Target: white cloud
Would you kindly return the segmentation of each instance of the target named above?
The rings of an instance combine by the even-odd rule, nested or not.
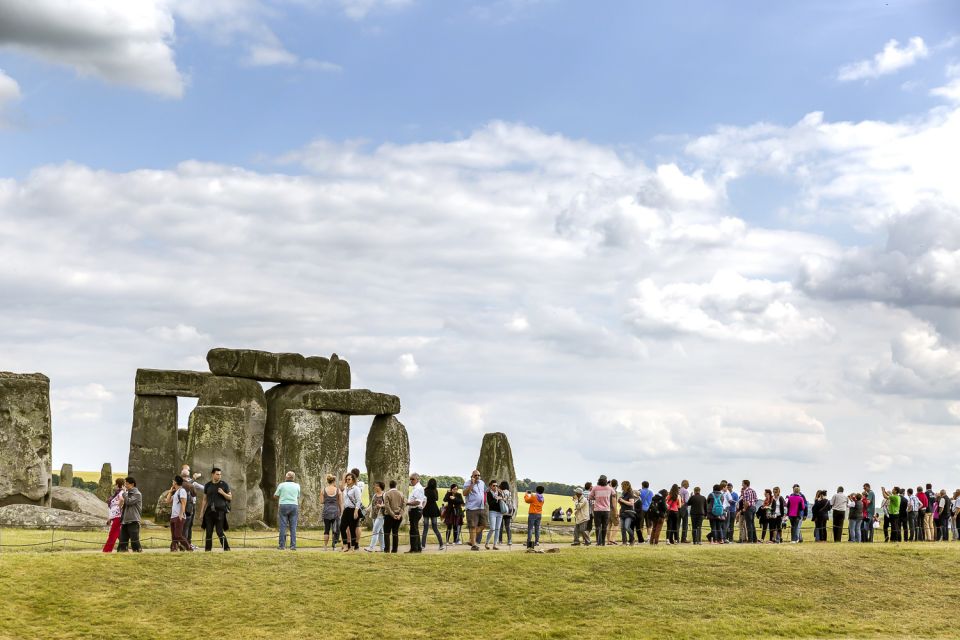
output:
[[[82,75],[93,75],[109,82],[133,87],[168,97],[178,98],[183,94],[185,82],[175,65],[172,46],[174,35],[174,20],[165,2],[157,0],[8,0],[0,4],[0,46],[33,55],[52,63],[71,67]]]
[[[852,63],[841,67],[837,74],[837,78],[842,82],[876,78],[885,75],[893,73],[903,68],[911,66],[921,59],[926,58],[929,54],[929,50],[921,37],[911,37],[907,44],[901,47],[897,39],[892,39],[886,43],[883,49],[871,58]]]
[[[402,8],[411,5],[414,0],[335,0],[340,6],[345,14],[352,19],[359,20],[363,19],[373,12],[378,11]]]
[[[951,102],[960,103],[960,63],[955,63],[947,66],[946,73],[948,80],[947,84],[935,88],[930,91],[931,95],[945,98]]]
[[[20,99],[21,95],[20,87],[16,80],[9,76],[0,68],[0,128],[4,127],[4,110],[12,103]]]
[[[420,368],[412,354],[407,353],[401,355],[398,360],[400,367],[400,375],[409,379],[417,376],[420,371]]]
[[[189,326],[182,324],[178,324],[173,327],[153,327],[146,330],[150,335],[163,341],[182,342],[195,342],[209,340],[210,336],[199,332],[195,327]]]
[[[936,330],[931,325],[919,325],[904,331],[891,342],[889,360],[879,365],[870,372],[870,382],[874,390],[880,393],[897,394],[924,397],[955,397],[960,395],[960,349],[946,344]]]

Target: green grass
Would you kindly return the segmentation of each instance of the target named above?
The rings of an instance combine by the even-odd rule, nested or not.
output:
[[[813,545],[562,549],[560,554],[468,553],[409,555],[253,552],[202,554],[0,554],[0,637],[64,639],[98,637],[155,638],[216,633],[219,638],[433,638],[437,637],[534,638],[891,637],[957,637],[957,630],[948,613],[960,594],[960,545]],[[939,612],[941,623],[930,623],[932,612]]]
[[[74,471],[73,473],[74,477],[82,479],[85,482],[99,482],[100,478],[100,471]],[[126,476],[126,472],[113,472],[112,476],[115,481],[118,478],[123,478]]]

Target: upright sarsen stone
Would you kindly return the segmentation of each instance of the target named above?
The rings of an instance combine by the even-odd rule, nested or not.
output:
[[[113,480],[112,467],[111,463],[104,463],[102,466],[97,488],[95,493],[98,498],[107,503],[113,494]]]
[[[177,425],[177,398],[164,396],[144,396],[136,395],[134,402],[134,411],[128,465],[128,474],[136,479],[138,488],[143,496],[143,512],[151,516],[158,498],[169,486],[178,464]]]
[[[297,409],[284,411],[280,423],[282,447],[280,455],[280,464],[283,469],[295,471],[301,486],[302,498],[299,522],[306,527],[313,527],[322,525],[322,491],[326,484],[325,476],[329,473],[340,479],[347,470],[349,447],[349,416],[339,413]]]
[[[476,468],[481,474],[481,478],[485,482],[492,478],[500,482],[504,480],[508,481],[516,505],[517,480],[511,448],[506,434],[499,432],[494,433],[488,433],[484,435]]]
[[[26,374],[0,372],[0,506],[21,503],[49,506],[52,481],[51,441],[52,437],[48,378],[40,373]]]
[[[381,480],[388,489],[391,480],[395,480],[400,491],[406,491],[410,470],[410,448],[408,435],[404,425],[393,415],[378,415],[374,420],[367,436],[365,461],[368,478],[368,488],[372,495],[374,483]]]
[[[72,464],[66,463],[61,466],[58,482],[58,486],[63,487],[73,487],[73,469]],[[61,508],[63,507],[56,506],[53,508]]]
[[[247,523],[247,480],[246,475],[248,463],[245,446],[247,423],[247,414],[243,408],[237,407],[198,405],[190,415],[188,455],[193,467],[207,476],[212,468],[217,467],[223,471],[223,479],[228,483],[232,495],[230,521],[235,527]],[[152,498],[154,505],[160,494]],[[172,473],[167,484],[166,490],[172,480]]]

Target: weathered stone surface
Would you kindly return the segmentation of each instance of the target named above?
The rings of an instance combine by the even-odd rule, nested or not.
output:
[[[367,437],[365,458],[369,490],[372,496],[374,482],[383,481],[386,488],[391,480],[395,480],[402,492],[407,487],[410,470],[410,450],[408,434],[403,424],[394,415],[378,415],[374,420]]]
[[[326,390],[309,392],[304,394],[303,399],[304,407],[312,410],[323,411],[331,411],[353,415],[392,415],[400,412],[400,399],[394,395],[379,393],[364,389],[347,389],[345,390]]]
[[[178,397],[199,397],[203,385],[212,374],[206,372],[171,370],[137,369],[135,383],[135,393],[139,395],[173,396]]]
[[[262,473],[261,482],[262,494],[265,502],[264,521],[276,527],[278,506],[277,500],[273,495],[276,487],[287,470],[279,467],[282,445],[281,420],[284,410],[303,408],[302,397],[305,392],[323,390],[319,384],[281,383],[266,391],[267,412],[262,451]]]
[[[167,504],[166,499],[169,491],[165,491],[158,499],[155,506],[154,517],[154,523],[161,525],[169,525],[171,513],[172,508],[172,504]]]
[[[349,415],[338,413],[296,409],[283,411],[280,423],[282,446],[280,457],[280,467],[285,470],[291,470],[296,473],[302,490],[300,521],[304,527],[318,526],[322,524],[322,500],[321,493],[326,483],[325,474],[332,473],[339,479],[347,470],[349,447]]]
[[[329,365],[323,377],[319,382],[326,389],[349,389],[351,386],[351,374],[350,367],[348,362],[339,358],[338,354],[332,354],[329,361]]]
[[[60,527],[68,527],[78,529],[103,529],[106,525],[106,519],[65,510],[29,504],[16,504],[0,507],[0,526],[17,526],[41,528]]]
[[[49,393],[49,379],[40,373],[24,374],[0,372],[0,505],[23,503],[48,505],[52,481],[51,442],[52,438]]]
[[[107,502],[112,495],[113,489],[113,476],[111,463],[104,463],[102,466],[97,488],[95,495],[102,501]]]
[[[51,507],[97,517],[106,520],[109,516],[109,509],[106,503],[98,498],[94,494],[79,488],[59,486],[52,488],[51,497]]]
[[[506,435],[501,432],[484,434],[480,454],[476,468],[480,471],[481,477],[485,482],[491,479],[495,479],[499,482],[505,480],[509,482],[511,491],[514,497],[514,503],[516,507],[517,487],[517,479],[510,445]]]
[[[143,496],[143,508],[145,514],[152,514],[157,499],[162,492],[167,489],[178,464],[177,427],[177,397],[143,396],[137,395],[134,401],[134,411],[127,473],[137,479],[137,485]]]
[[[247,519],[247,483],[246,476],[248,461],[245,449],[247,413],[243,408],[237,407],[198,405],[190,415],[189,425],[190,437],[188,448],[192,468],[201,471],[206,478],[214,466],[223,470],[222,479],[228,483],[233,497],[229,520],[233,526],[243,525]],[[166,487],[172,479],[171,474]],[[261,516],[255,513],[257,520]]]
[[[58,480],[58,487],[73,487],[73,469],[72,464],[64,463],[61,468]],[[54,507],[58,509],[63,507]]]
[[[178,469],[181,464],[185,463],[189,464],[187,456],[187,452],[189,440],[189,429],[182,429],[178,428],[177,435],[177,455]]]
[[[327,358],[316,356],[307,357],[293,353],[275,353],[252,350],[216,348],[208,352],[207,359],[211,372],[218,375],[247,378],[263,381],[282,382],[318,383],[324,378],[329,362]]]

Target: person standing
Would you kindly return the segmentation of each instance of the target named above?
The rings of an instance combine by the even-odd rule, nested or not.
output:
[[[900,520],[899,516],[900,510],[900,501],[899,488],[895,487],[889,492],[883,487],[881,487],[882,494],[887,501],[887,509],[891,526],[890,539],[891,542],[901,542],[900,527]]]
[[[613,492],[610,499],[610,509],[608,519],[606,544],[613,545],[617,544],[613,536],[616,525],[619,520],[619,506],[616,498],[619,483],[615,478],[609,481],[609,485]]]
[[[511,526],[512,518],[516,512],[515,497],[510,488],[510,484],[505,480],[501,480],[500,485],[501,512],[502,516],[501,532],[498,536],[498,542],[501,543],[505,532],[507,540],[508,549],[512,548],[512,533]]]
[[[680,511],[680,525],[681,533],[680,542],[684,544],[688,542],[687,538],[689,522],[689,507],[688,503],[691,496],[689,488],[689,480],[683,479],[680,484],[680,496],[683,506]]]
[[[121,528],[121,519],[123,508],[124,480],[117,477],[111,498],[108,502],[110,527],[107,540],[102,550],[105,554],[113,552],[120,534]]]
[[[453,544],[460,545],[461,541],[460,533],[463,522],[463,518],[464,500],[463,496],[459,491],[458,485],[454,482],[444,497],[443,519],[446,525],[446,545],[451,545],[451,532],[453,535]]]
[[[650,506],[654,497],[654,493],[649,487],[649,482],[645,480],[641,482],[641,489],[639,494],[640,510],[638,513],[639,526],[638,531],[638,543],[642,544],[645,537],[649,539],[649,534],[652,528],[653,523],[649,513]]]
[[[869,483],[864,483],[863,488],[863,497],[866,502],[866,514],[865,523],[866,527],[865,534],[865,539],[862,533],[863,542],[873,542],[873,529],[872,525],[876,512],[875,495]]]
[[[584,546],[590,546],[591,542],[589,533],[586,526],[590,519],[588,502],[584,495],[584,491],[580,486],[574,489],[573,503],[574,501],[574,538],[572,546],[579,546],[582,538]]]
[[[438,505],[439,496],[437,482],[435,478],[430,478],[424,491],[425,499],[425,505],[423,509],[423,527],[421,543],[421,549],[426,547],[429,531],[431,527],[437,538],[440,552],[445,549],[444,541],[439,529],[438,522],[440,514],[440,509]]]
[[[854,543],[861,541],[861,528],[860,521],[863,515],[863,508],[861,496],[858,494],[851,494],[848,498],[849,520],[849,529],[848,542]]]
[[[666,498],[667,522],[667,544],[679,544],[679,531],[680,511],[684,506],[680,497],[680,488],[677,484],[673,484]]]
[[[188,495],[183,486],[185,481],[181,475],[176,475],[173,480],[173,484],[168,492],[167,503],[171,505],[170,525],[171,533],[171,540],[170,551],[192,551],[192,547],[183,534],[183,530],[188,500]]]
[[[779,486],[774,486],[771,501],[771,506],[768,515],[768,525],[770,529],[771,540],[778,544],[782,543],[783,518],[787,515],[787,507],[786,502],[783,497]]]
[[[920,505],[917,511],[917,519],[916,540],[923,541],[926,539],[925,530],[925,517],[928,511],[929,504],[926,495],[921,486],[917,486],[915,492],[915,496]]]
[[[527,489],[524,500],[528,505],[527,534],[526,548],[528,552],[542,552],[539,545],[540,531],[541,526],[543,505],[545,501],[544,494],[545,489],[541,486],[537,486],[535,495]]]
[[[621,492],[620,496],[617,500],[619,507],[621,538],[622,544],[634,545],[634,533],[636,517],[636,508],[635,510],[636,499],[630,482],[626,480],[621,484]]]
[[[694,545],[702,545],[702,524],[704,519],[707,514],[707,499],[701,493],[701,488],[699,486],[694,487],[693,494],[690,498],[688,504],[691,522],[692,541]]]
[[[615,495],[615,491],[609,486],[606,475],[601,475],[596,486],[591,489],[589,497],[594,501],[594,505],[595,535],[598,546],[605,546],[607,539],[607,529],[609,524],[610,508],[610,504]]]
[[[655,494],[650,506],[650,514],[653,518],[653,524],[650,535],[650,545],[659,545],[659,539],[666,516],[667,510],[666,501],[667,491],[664,489]]]
[[[757,508],[758,497],[754,489],[751,488],[750,480],[746,479],[742,481],[741,498],[743,505],[742,515],[747,535],[747,541],[751,543],[758,543],[755,519]]]
[[[711,544],[723,544],[725,540],[721,523],[725,521],[726,513],[724,505],[724,501],[720,484],[715,484],[711,493],[707,499],[707,506],[711,528],[710,539]]]
[[[800,528],[804,519],[804,515],[807,507],[805,499],[801,494],[799,485],[795,484],[792,488],[792,494],[788,497],[787,502],[788,515],[791,525],[791,545],[800,542]]]
[[[420,483],[420,478],[418,473],[412,473],[409,479],[411,489],[406,504],[408,508],[408,518],[410,529],[410,548],[406,553],[417,553],[422,552],[421,538],[419,528],[419,524],[422,518],[424,507],[426,503],[426,495],[423,487]]]
[[[735,523],[739,498],[738,494],[734,491],[732,483],[726,483],[726,492],[725,496],[727,501],[727,520],[725,533],[727,542],[732,544],[734,533]]]
[[[384,552],[397,554],[399,541],[399,529],[402,522],[403,515],[406,499],[402,493],[398,490],[396,480],[389,480],[389,488],[384,495],[384,529],[385,545]]]
[[[499,485],[496,479],[490,479],[487,485],[486,502],[488,509],[489,530],[487,531],[486,540],[484,546],[489,551],[491,538],[493,542],[493,550],[499,550],[497,546],[498,538],[502,526],[501,495]]]
[[[356,485],[360,492],[361,497],[360,506],[354,528],[353,541],[353,549],[359,551],[359,541],[361,537],[361,526],[365,516],[365,508],[362,502],[362,497],[365,485],[361,478],[360,472],[358,468],[353,468],[350,472],[354,477]]]
[[[844,524],[844,519],[847,508],[848,500],[843,488],[841,485],[830,499],[832,514],[834,543],[841,542]]]
[[[140,531],[142,512],[142,495],[137,488],[135,477],[127,476],[124,480],[123,505],[118,551],[126,553],[129,544],[133,552],[141,552]]]
[[[184,536],[190,545],[193,551],[198,548],[192,544],[192,531],[197,511],[197,498],[198,492],[203,493],[203,485],[196,481],[201,477],[200,473],[191,474],[191,470],[189,465],[182,465],[180,474],[184,481],[183,487],[188,493],[186,516],[184,522]]]
[[[336,477],[332,474],[326,474],[326,485],[322,493],[323,500],[322,507],[322,515],[324,527],[324,550],[329,545],[331,550],[335,550],[340,536],[339,529],[341,514],[343,510],[343,494],[336,482]],[[331,545],[330,540],[331,530],[333,538]]]
[[[478,541],[481,537],[488,524],[487,511],[485,507],[486,487],[484,483],[480,478],[480,473],[477,469],[471,473],[470,479],[464,485],[467,524],[470,536],[471,551],[479,551]]]
[[[949,542],[949,524],[952,517],[952,502],[945,489],[941,489],[936,499],[937,509],[937,532],[934,536],[937,541]]]
[[[301,492],[301,487],[296,481],[296,474],[292,471],[288,471],[285,475],[285,481],[277,486],[274,496],[278,498],[279,543],[278,547],[281,551],[285,549],[288,529],[290,537],[290,550],[295,551],[297,547],[296,539],[299,511],[299,504]]]
[[[211,480],[204,485],[204,491],[201,506],[201,519],[202,525],[205,530],[205,551],[209,553],[212,549],[212,538],[214,529],[224,551],[229,551],[230,547],[225,533],[229,528],[227,517],[232,499],[232,495],[228,483],[222,480],[222,470],[215,466],[211,472]]]
[[[385,550],[384,521],[384,494],[385,484],[381,481],[374,482],[374,493],[370,500],[371,515],[373,522],[371,538],[369,546],[364,549],[368,552],[372,552],[377,548],[382,551]]]
[[[924,521],[925,537],[926,541],[937,541],[936,532],[935,515],[934,513],[937,501],[937,495],[932,489],[932,483],[927,483],[924,493],[927,503],[927,508]]]
[[[341,552],[349,552],[354,549],[354,537],[356,533],[356,524],[359,519],[362,500],[362,494],[356,482],[357,478],[351,471],[344,475],[343,506],[340,523],[340,530],[342,547]]]
[[[829,500],[826,497],[826,490],[818,490],[815,499],[813,506],[814,534],[815,541],[822,542],[826,542],[826,525],[829,518],[829,512],[831,508]]]

